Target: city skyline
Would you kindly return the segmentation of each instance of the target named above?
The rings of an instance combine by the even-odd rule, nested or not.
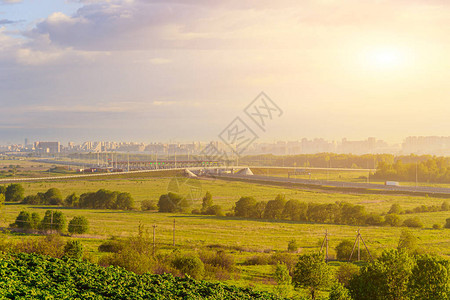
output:
[[[450,2],[441,0],[425,1],[334,1],[326,0],[290,1],[200,1],[112,0],[68,1],[0,0],[0,143],[18,143],[24,138],[50,140],[62,138],[69,140],[184,140],[191,137],[201,140],[213,140],[237,116],[244,116],[243,110],[263,90],[283,111],[283,115],[266,130],[257,132],[261,140],[293,140],[297,136],[316,137],[337,140],[344,136],[354,140],[374,135],[392,142],[407,136],[447,136],[450,124],[448,99],[450,92],[448,81],[450,74]]]

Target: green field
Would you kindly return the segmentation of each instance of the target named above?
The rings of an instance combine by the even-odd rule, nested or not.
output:
[[[202,216],[187,214],[169,214],[153,212],[100,210],[94,210],[52,207],[63,211],[69,221],[72,217],[82,215],[87,217],[90,223],[89,234],[78,236],[93,257],[99,257],[98,246],[105,240],[112,236],[125,237],[135,235],[141,223],[152,234],[152,226],[156,225],[156,241],[162,247],[169,247],[173,240],[173,222],[176,222],[175,238],[177,247],[196,251],[210,245],[221,245],[236,257],[237,262],[241,262],[247,257],[266,252],[285,251],[289,241],[295,239],[300,247],[300,254],[319,250],[326,229],[330,234],[330,256],[335,257],[334,247],[344,239],[354,240],[358,227],[372,253],[377,254],[384,249],[396,247],[402,228],[396,227],[354,226],[323,224],[314,224],[286,221],[251,220],[229,217]],[[296,199],[306,202],[331,203],[341,201],[364,205],[369,212],[386,213],[392,204],[399,203],[403,209],[411,209],[421,205],[440,205],[444,199],[421,197],[386,195],[362,195],[321,192],[233,181],[204,179],[192,182],[200,188],[199,196],[210,190],[215,204],[223,205],[225,211],[231,211],[234,203],[242,196],[252,196],[259,200],[272,200],[279,194],[285,194],[287,199]],[[135,200],[135,205],[138,209],[142,200],[152,200],[156,202],[161,194],[167,193],[172,177],[158,178],[147,177],[130,179],[117,178],[23,183],[27,195],[45,191],[51,187],[60,188],[64,197],[74,192],[78,194],[95,191],[101,188],[131,193]],[[443,225],[449,216],[448,211],[403,215],[403,219],[418,215],[425,225],[425,229],[411,229],[418,238],[420,248],[450,258],[450,229],[432,230],[432,225],[437,223]],[[270,280],[271,266],[239,266],[241,272],[240,279],[231,282],[241,286],[254,285],[261,289],[270,289]],[[32,212],[37,211],[42,217],[49,206],[27,206],[8,202],[1,210],[0,226],[6,227],[13,222],[20,211],[26,209]],[[195,199],[193,208],[199,208],[202,202],[199,197]],[[8,237],[17,240],[23,239],[24,235],[15,235]],[[187,193],[189,189],[181,191]]]

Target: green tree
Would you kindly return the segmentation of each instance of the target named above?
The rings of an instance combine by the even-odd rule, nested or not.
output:
[[[441,210],[444,211],[450,211],[450,202],[448,201],[444,201],[441,206]]]
[[[249,218],[253,216],[254,216],[254,209],[256,204],[256,200],[252,197],[242,197],[236,202],[235,206],[234,211],[235,209],[235,215],[239,217]]]
[[[286,202],[285,197],[284,195],[279,194],[275,199],[267,202],[264,213],[264,218],[267,219],[281,219]]]
[[[329,296],[328,300],[352,300],[349,290],[342,285],[338,283],[332,286]]]
[[[83,247],[80,241],[76,240],[69,240],[64,247],[64,256],[69,258],[76,259],[81,259],[83,255]]]
[[[403,221],[403,226],[404,226],[412,228],[422,228],[424,226],[421,220],[417,217],[412,217],[414,218],[409,218]]]
[[[443,226],[446,228],[450,228],[450,218],[447,218],[446,220],[446,224]]]
[[[82,234],[88,232],[89,228],[89,223],[86,217],[82,216],[76,216],[69,222],[68,229],[69,233],[74,234]]]
[[[291,252],[297,252],[299,247],[299,246],[296,240],[291,240],[290,242],[289,240],[288,247],[288,251]]]
[[[205,271],[203,262],[201,261],[199,257],[191,255],[187,255],[185,256],[180,256],[174,259],[173,264],[174,267],[179,270],[182,274],[186,274],[196,279],[200,279],[203,277],[204,271]]]
[[[338,260],[345,261],[349,260],[354,246],[356,242],[349,240],[343,240],[337,245],[335,249],[336,251],[336,255]],[[368,258],[368,254],[365,248],[360,250],[360,259],[363,260],[367,260]],[[352,256],[352,260],[357,260],[358,254],[357,256],[357,251],[356,246],[354,252]]]
[[[400,217],[396,214],[394,213],[392,213],[385,216],[385,224],[390,226],[395,227],[400,226],[401,222],[401,221]]]
[[[5,201],[10,202],[19,202],[23,200],[24,198],[24,188],[19,184],[11,184],[6,188],[5,195]]]
[[[400,204],[396,203],[394,204],[393,204],[388,212],[388,214],[401,214],[403,213],[403,209],[401,208]]]
[[[412,271],[411,279],[409,283],[410,299],[413,300],[420,300],[424,299],[431,300],[448,300],[450,297],[450,265],[449,261],[435,256],[427,255],[421,255],[416,257],[416,264]]]
[[[355,276],[359,274],[360,269],[357,265],[350,263],[344,263],[339,266],[339,267],[336,272],[335,276],[339,283],[346,287],[350,286],[349,285],[350,280]]]
[[[65,217],[62,212],[58,211],[47,210],[45,213],[44,217],[41,222],[41,228],[44,230],[55,230],[60,232],[64,230],[66,223],[66,221]]]
[[[363,267],[359,275],[350,280],[349,289],[354,300],[364,300],[368,299],[375,300],[408,300],[408,287],[409,281],[414,265],[414,260],[405,252],[400,252],[396,250],[387,250],[382,253],[381,257]]]
[[[159,199],[158,204],[159,212],[170,212],[168,213],[178,212],[182,211],[184,198],[181,195],[169,192],[168,194],[161,195]]]
[[[31,215],[31,225],[32,229],[38,229],[41,222],[41,219],[38,213],[37,212],[33,212]]]
[[[45,204],[56,205],[61,205],[63,202],[62,194],[60,190],[56,188],[50,188],[44,193]]]
[[[316,291],[323,288],[327,288],[331,284],[332,278],[331,272],[329,267],[326,263],[322,254],[310,254],[308,255],[301,255],[294,269],[293,280],[294,286],[298,287],[309,288],[311,295],[312,299],[316,299]]]
[[[1,193],[0,194],[0,209],[4,206],[5,200],[5,195]]]
[[[277,285],[275,289],[278,295],[282,296],[283,297],[289,297],[291,293],[292,287],[291,282],[292,284],[292,278],[289,273],[289,270],[285,263],[278,263],[275,267],[274,273],[273,276],[275,280],[277,283]]]
[[[201,212],[205,214],[208,209],[208,208],[212,206],[213,204],[212,194],[211,194],[208,190],[202,200],[202,207]]]
[[[13,225],[18,228],[27,229],[31,229],[32,227],[32,223],[31,214],[27,211],[21,211],[18,216],[17,216],[14,224]]]
[[[120,193],[117,195],[115,207],[117,209],[125,210],[129,210],[133,209],[134,204],[134,200],[130,193],[124,192],[126,193]]]
[[[80,198],[76,193],[72,193],[66,197],[64,201],[65,205],[69,206],[70,207],[77,207],[79,203]]]
[[[397,249],[400,251],[406,252],[411,254],[412,253],[416,252],[418,247],[418,241],[417,239],[410,230],[404,229],[401,233],[399,240]]]

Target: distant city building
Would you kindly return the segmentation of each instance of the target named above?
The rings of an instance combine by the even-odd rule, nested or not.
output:
[[[405,154],[423,154],[446,155],[450,155],[450,137],[428,136],[414,136],[406,138],[402,146],[402,152]]]
[[[41,153],[50,153],[48,154],[60,153],[61,147],[59,142],[35,142],[35,143],[34,147],[36,152]]]

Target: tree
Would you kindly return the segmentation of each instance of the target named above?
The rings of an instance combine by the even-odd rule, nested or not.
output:
[[[126,210],[130,210],[133,208],[134,204],[134,200],[131,195],[130,193],[124,192],[126,193],[121,193],[117,195],[115,207],[117,209]]]
[[[41,219],[38,213],[37,212],[33,212],[31,215],[31,225],[32,229],[38,229],[41,222]]]
[[[444,201],[441,206],[441,210],[444,211],[450,211],[450,203],[448,201]]]
[[[264,213],[264,218],[269,219],[281,219],[285,204],[286,204],[285,196],[280,194],[281,195],[277,195],[276,199],[267,202]]]
[[[5,195],[1,193],[0,194],[0,207],[1,209],[4,205],[5,201]]]
[[[141,203],[141,210],[144,211],[157,210],[158,208],[158,207],[154,201],[148,200],[143,200]]]
[[[288,247],[288,251],[291,252],[297,252],[299,247],[299,246],[296,240],[291,240],[290,242],[289,240]]]
[[[354,246],[356,242],[349,240],[343,240],[337,245],[335,249],[336,251],[336,255],[338,260],[345,261],[349,260]],[[366,260],[368,259],[368,255],[367,251],[363,250],[365,251],[360,251],[360,256],[361,260]],[[357,252],[356,246],[353,254],[352,259],[355,260],[357,259],[357,255],[356,250]]]
[[[72,193],[66,197],[64,201],[65,205],[69,206],[70,207],[77,207],[79,203],[80,198],[76,193]]]
[[[404,226],[412,228],[422,228],[423,226],[423,224],[420,219],[421,218],[415,217],[411,218],[409,218],[403,221],[403,226]]]
[[[400,204],[396,203],[394,204],[393,204],[388,212],[388,214],[401,214],[403,213],[403,209],[401,208]]]
[[[222,216],[224,215],[222,209],[223,208],[219,205],[213,205],[209,207],[208,207],[205,213],[207,215]]]
[[[296,287],[300,287],[309,288],[311,295],[312,299],[316,299],[316,290],[328,287],[332,281],[332,277],[331,273],[330,268],[326,263],[322,254],[316,253],[318,254],[301,255],[294,269],[293,282]]]
[[[83,216],[76,216],[69,222],[68,229],[69,233],[74,234],[81,234],[86,233],[89,229],[89,224],[87,218]]]
[[[24,188],[19,184],[11,184],[6,188],[5,195],[5,201],[10,202],[19,202],[23,200],[24,198]]]
[[[212,195],[208,190],[202,200],[202,207],[201,211],[202,213],[206,213],[207,209],[213,205]]]
[[[173,262],[173,266],[177,269],[183,274],[186,274],[196,279],[200,279],[203,275],[205,270],[203,262],[201,261],[199,257],[190,255],[186,255],[188,256],[180,256],[176,258]]]
[[[69,240],[64,247],[64,256],[69,258],[76,259],[81,259],[81,258],[83,254],[83,247],[80,241],[76,240]]]
[[[360,270],[358,266],[354,264],[350,263],[345,263],[341,264],[336,272],[335,276],[339,283],[348,288],[350,280],[355,276],[358,275]]]
[[[420,300],[424,299],[431,300],[448,300],[450,297],[450,264],[448,260],[429,255],[421,255],[416,257],[416,264],[413,269],[409,286],[410,296],[411,300]]]
[[[400,217],[396,214],[395,213],[391,213],[385,216],[385,224],[390,226],[395,227],[400,226],[401,222],[401,221]]]
[[[18,216],[17,216],[14,224],[13,225],[18,228],[27,229],[31,229],[32,227],[32,223],[31,214],[27,211],[21,211]]]
[[[354,300],[364,300],[368,299],[375,300],[408,300],[408,287],[409,281],[414,265],[414,260],[405,252],[400,252],[396,250],[387,250],[382,253],[381,257],[363,267],[359,275],[350,280],[349,289]]]
[[[253,216],[254,214],[254,209],[256,204],[256,200],[252,197],[242,197],[236,202],[235,206],[234,211],[235,209],[235,215],[239,217],[249,218]]]
[[[56,188],[49,188],[45,194],[44,193],[45,204],[56,205],[61,205],[63,202],[62,194],[60,190]]]
[[[170,192],[167,194],[161,195],[159,199],[158,204],[159,212],[170,212],[168,213],[178,212],[182,211],[184,199],[181,195]]]
[[[306,203],[301,202],[298,200],[290,200],[284,205],[284,209],[282,215],[283,219],[285,219],[295,221],[307,221],[307,216],[306,212],[308,207]]]
[[[45,213],[44,217],[41,222],[41,228],[44,230],[55,230],[60,232],[63,231],[64,227],[65,227],[66,221],[65,217],[62,212],[58,211],[47,210]]]
[[[450,218],[447,218],[446,220],[446,224],[443,226],[446,228],[450,228]]]
[[[329,296],[328,300],[352,300],[349,290],[342,285],[338,283],[332,286]]]
[[[292,288],[291,284],[292,282],[292,278],[289,273],[289,270],[285,263],[279,263],[275,266],[275,270],[273,276],[277,284],[276,290],[277,294],[283,297],[289,297]]]
[[[404,229],[401,233],[399,240],[397,250],[402,251],[409,253],[413,253],[417,250],[418,246],[417,243],[418,245],[417,239],[410,230]]]

